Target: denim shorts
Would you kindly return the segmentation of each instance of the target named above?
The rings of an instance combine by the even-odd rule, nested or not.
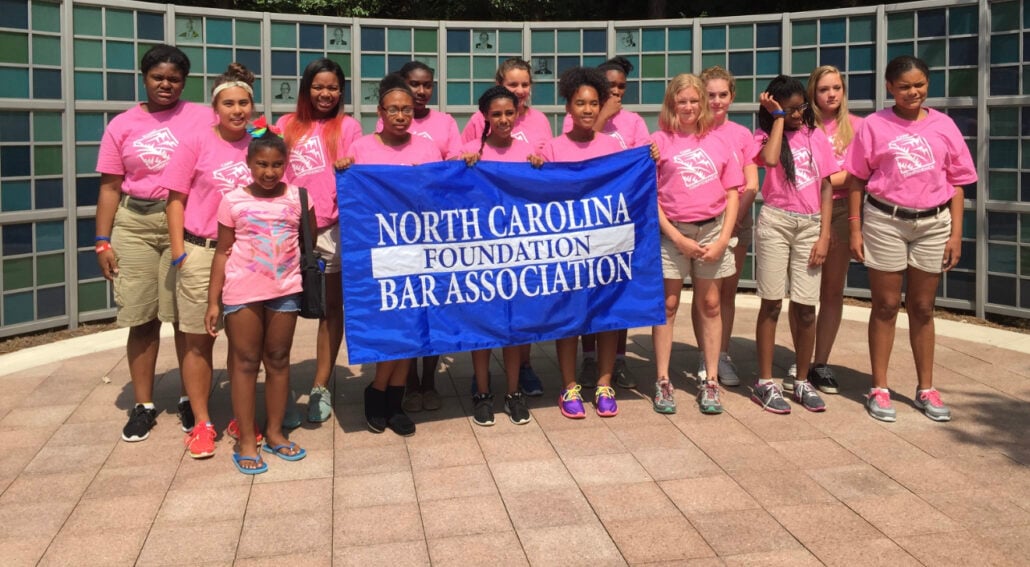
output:
[[[224,317],[250,306],[263,305],[265,309],[278,312],[296,312],[300,311],[301,299],[301,293],[296,293],[271,299],[236,305],[223,305]]]

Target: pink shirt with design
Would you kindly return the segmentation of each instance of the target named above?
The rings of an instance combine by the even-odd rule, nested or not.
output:
[[[352,117],[344,115],[341,120],[335,153],[328,151],[325,129],[327,121],[319,120],[312,123],[309,132],[295,143],[291,150],[283,181],[307,188],[316,213],[316,222],[318,229],[330,226],[338,221],[337,196],[336,180],[333,155],[338,159],[344,157],[351,144],[362,136],[360,123]],[[294,115],[289,114],[280,118],[277,123],[277,127],[282,131]]]
[[[620,110],[607,121],[601,133],[611,136],[619,142],[622,149],[629,149],[648,145],[651,140],[650,134],[644,120],[636,113],[625,110]],[[572,130],[572,115],[566,114],[563,122],[562,133]]]
[[[773,167],[766,166],[760,154],[754,157],[754,162],[765,167],[766,175],[761,189],[764,203],[779,209],[804,214],[812,214],[821,212],[821,183],[823,179],[839,171],[832,149],[825,135],[817,129],[813,130],[803,126],[801,129],[793,131],[784,130],[784,141],[792,152],[795,171],[795,183],[790,183],[786,177],[785,170],[779,162]],[[754,133],[754,139],[763,147],[768,137],[767,133],[759,129]]]
[[[670,220],[682,222],[695,222],[713,218],[721,214],[726,207],[726,192],[744,185],[744,179],[739,152],[727,144],[725,140],[710,133],[700,138],[693,134],[659,131],[650,138],[657,144],[661,157],[658,163],[658,199],[661,209]]]
[[[301,206],[297,186],[287,185],[283,195],[271,198],[256,197],[239,186],[223,196],[217,210],[218,224],[234,229],[235,240],[225,265],[225,279],[222,292],[222,303],[228,305],[238,305],[267,300],[297,293],[302,290],[299,262],[300,258],[299,239]]]
[[[406,165],[417,165],[441,161],[440,153],[436,145],[424,138],[412,134],[408,142],[399,146],[387,146],[380,141],[377,134],[369,134],[358,139],[349,147],[348,156],[353,158],[355,164]]]
[[[182,101],[171,109],[152,113],[148,112],[139,104],[113,118],[106,128],[99,148],[96,169],[99,173],[123,176],[121,192],[136,198],[150,200],[162,200],[167,198],[167,189],[159,185],[161,175],[181,141],[199,129],[209,128],[216,120],[212,108],[188,102]]]
[[[838,167],[843,171],[850,144],[841,151],[837,151],[836,142],[836,137],[838,130],[838,124],[836,119],[823,123],[822,128],[826,135],[832,149],[834,149],[834,154]],[[862,118],[848,112],[848,119],[851,125],[853,134],[857,132],[862,122]],[[834,200],[846,198],[848,193],[848,187],[834,188],[833,195]]]
[[[547,162],[577,162],[612,154],[623,151],[617,140],[610,137],[596,133],[590,142],[576,142],[569,139],[567,135],[563,134],[548,141],[540,151],[540,156]]]
[[[531,144],[537,151],[549,140],[554,136],[549,120],[543,113],[532,108],[528,108],[525,113],[517,118],[512,130],[512,137],[519,139]],[[467,142],[481,139],[486,123],[485,117],[480,111],[472,115],[462,132],[462,141]]]
[[[184,213],[184,227],[186,231],[203,238],[216,239],[218,234],[216,214],[222,195],[242,185],[249,185],[253,180],[246,162],[247,149],[251,139],[249,134],[234,142],[223,141],[214,128],[208,127],[183,140],[164,171],[159,185],[166,189],[187,195]]]
[[[516,138],[512,138],[512,143],[509,147],[503,148],[496,148],[487,144],[482,144],[482,151],[480,151],[481,142],[477,140],[470,141],[465,144],[462,149],[462,153],[480,153],[480,161],[487,161],[514,162],[527,162],[530,155],[534,153],[534,148],[528,143]]]
[[[899,206],[916,209],[927,209],[947,203],[955,194],[955,187],[977,182],[976,166],[965,141],[952,119],[939,111],[926,108],[927,114],[923,120],[909,121],[896,116],[890,107],[866,117],[850,147],[846,163],[847,170],[860,179],[868,180],[866,191],[880,199]]]
[[[408,130],[411,134],[420,136],[434,143],[438,148],[443,160],[459,157],[461,153],[462,141],[455,119],[449,114],[431,109],[424,118],[414,117]],[[380,118],[375,125],[375,132],[381,132],[384,127]]]

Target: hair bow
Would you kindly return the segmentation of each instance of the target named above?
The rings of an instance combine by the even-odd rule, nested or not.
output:
[[[259,119],[254,122],[253,125],[247,128],[247,132],[254,138],[261,138],[266,132],[271,131],[272,134],[282,137],[282,131],[273,125],[268,124],[265,116],[263,114]]]

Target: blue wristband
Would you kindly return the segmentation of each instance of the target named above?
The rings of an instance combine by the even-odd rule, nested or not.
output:
[[[770,112],[770,114],[774,117],[785,117],[787,113],[783,110],[775,110]]]
[[[109,236],[96,236],[95,239],[96,242],[107,241],[105,242],[110,242],[111,240]]]
[[[177,266],[183,262],[187,256],[187,253],[184,252],[182,255],[177,258],[172,260],[171,263],[172,266]]]

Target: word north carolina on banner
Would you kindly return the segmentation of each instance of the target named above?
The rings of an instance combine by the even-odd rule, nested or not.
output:
[[[356,165],[337,176],[342,255],[346,337],[350,363],[355,364],[536,342],[595,332],[661,324],[664,317],[655,170],[647,147],[579,163],[550,163],[537,170],[529,164],[481,162],[470,168],[459,160],[412,167]]]

